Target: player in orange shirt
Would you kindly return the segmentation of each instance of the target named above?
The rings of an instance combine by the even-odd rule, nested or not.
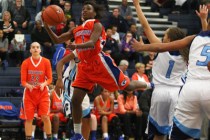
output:
[[[94,3],[95,2],[88,1],[84,3],[82,11],[82,16],[84,20],[83,24],[69,31],[58,36],[52,31],[46,23],[44,23],[46,29],[54,43],[62,43],[74,37],[75,43],[71,44],[70,47],[72,50],[76,49],[80,62],[78,65],[78,70],[76,78],[73,84],[74,88],[74,93],[72,99],[73,111],[72,109],[73,115],[74,126],[75,136],[70,140],[79,139],[83,139],[81,132],[81,123],[82,111],[81,104],[86,93],[91,91],[96,83],[100,85],[110,91],[115,91],[119,89],[132,90],[139,88],[144,88],[151,87],[152,84],[138,81],[134,81],[130,82],[129,78],[122,73],[114,63],[111,57],[108,56],[102,52],[102,49],[106,39],[104,27],[103,28],[102,24],[96,19],[102,17],[103,9]]]
[[[30,52],[32,56],[23,61],[21,68],[21,83],[25,88],[23,98],[23,108],[21,109],[20,118],[26,120],[25,123],[25,130],[26,140],[31,140],[32,136],[32,124],[34,116],[35,110],[37,110],[37,114],[42,117],[41,118],[44,124],[44,129],[47,135],[48,139],[51,139],[51,123],[48,115],[50,112],[50,97],[49,97],[47,85],[49,85],[52,81],[52,70],[51,65],[49,60],[45,58],[40,55],[41,51],[40,44],[37,42],[33,42],[30,47]]]

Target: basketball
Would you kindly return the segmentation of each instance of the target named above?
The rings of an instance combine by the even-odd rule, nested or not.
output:
[[[49,25],[54,26],[59,24],[64,21],[64,14],[63,10],[58,6],[56,5],[51,5],[49,6],[43,11],[42,16],[43,21]]]

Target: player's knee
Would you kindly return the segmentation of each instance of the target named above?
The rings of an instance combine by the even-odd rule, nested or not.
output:
[[[97,120],[96,117],[96,115],[92,114],[91,115],[91,120]]]
[[[54,116],[53,114],[52,120],[55,122],[59,122],[59,117],[56,113]]]
[[[135,84],[134,86],[133,82],[129,82],[131,83],[124,89],[127,91],[133,91],[135,88]]]
[[[102,116],[102,121],[108,121],[108,117],[106,116]]]
[[[49,121],[50,120],[49,117],[50,116],[44,115],[42,116],[41,117],[42,121],[45,122]]]

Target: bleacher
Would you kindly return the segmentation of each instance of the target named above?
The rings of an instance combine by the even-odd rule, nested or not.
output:
[[[8,67],[7,70],[4,70],[0,69],[0,102],[7,102],[11,103],[16,107],[18,112],[19,112],[20,105],[22,100],[22,89],[23,89],[20,85],[20,68],[14,67]],[[3,139],[22,139],[24,135],[23,130],[23,123],[18,117],[18,115],[16,119],[7,119],[7,117],[0,116],[0,137]],[[20,91],[21,95],[20,96],[18,95],[16,96],[17,91]]]

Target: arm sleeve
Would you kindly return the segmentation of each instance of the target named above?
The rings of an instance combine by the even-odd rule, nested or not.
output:
[[[46,63],[46,73],[47,81],[47,85],[51,84],[52,80],[52,70],[51,65],[49,60],[47,60]]]
[[[119,113],[121,114],[125,114],[126,112],[126,111],[123,104],[124,101],[122,96],[118,96],[117,102],[118,102]]]
[[[27,81],[27,65],[26,61],[24,61],[21,66],[21,82],[22,86],[24,86],[25,88]]]

